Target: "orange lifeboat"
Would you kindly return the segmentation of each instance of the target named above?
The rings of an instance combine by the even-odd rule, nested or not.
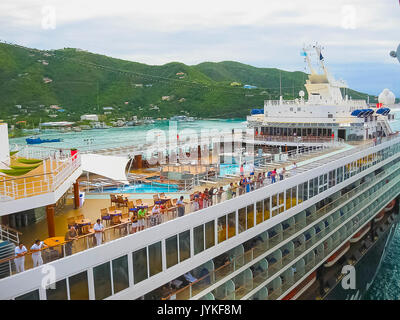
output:
[[[379,221],[384,217],[385,211],[384,210],[380,211],[376,216],[375,215],[374,222],[378,222]]]
[[[295,300],[303,294],[316,280],[316,271],[313,272],[295,288],[288,294],[284,297],[283,296],[282,300]]]
[[[366,226],[365,226],[358,232],[349,240],[351,243],[355,243],[359,241],[370,229],[371,226],[369,222]]]
[[[350,242],[348,242],[345,244],[340,248],[332,255],[329,257],[324,265],[325,267],[329,267],[333,265],[349,250],[350,246]]]
[[[385,212],[391,211],[394,207],[396,202],[396,200],[392,200],[384,209]]]

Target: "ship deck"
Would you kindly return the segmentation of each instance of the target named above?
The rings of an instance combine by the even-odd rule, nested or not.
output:
[[[366,143],[358,143],[353,145],[345,144],[341,148],[322,149],[309,153],[299,154],[295,157],[285,162],[273,162],[255,170],[255,175],[262,172],[267,172],[274,169],[286,168],[286,179],[298,174],[302,173],[343,157],[372,145],[370,141]],[[73,199],[67,199],[65,206],[58,212],[56,212],[55,221],[55,231],[57,236],[64,237],[67,230],[67,222],[68,218],[84,215],[85,219],[90,219],[92,226],[100,215],[101,208],[108,208],[111,204],[109,194],[100,194],[96,195],[88,195],[82,208],[76,209],[73,208]],[[47,222],[45,219],[33,225],[21,228],[17,231],[23,232],[20,238],[28,250],[36,239],[43,239],[47,237]],[[130,233],[126,231],[129,224],[125,223],[121,225],[106,227],[107,232],[107,236],[104,242],[108,242],[120,237],[125,236]],[[91,243],[93,234],[88,234],[81,236],[81,240],[79,245],[75,245],[73,253],[79,252],[87,249],[93,246]],[[150,209],[154,202],[152,194],[124,194],[123,196],[131,200],[140,198]],[[196,188],[192,192],[209,187],[214,187],[225,186],[233,181],[238,182],[241,176],[233,176],[226,179],[223,179],[216,184],[206,184]],[[189,193],[168,194],[172,198],[179,198],[180,194],[185,196],[185,215],[195,212],[194,202],[190,201]],[[163,223],[177,218],[177,212],[175,211],[164,215],[159,223]],[[225,201],[231,199],[226,191],[220,197],[214,196],[213,204]],[[265,181],[264,185],[256,186],[254,190],[271,183],[270,179]],[[26,260],[26,269],[29,269],[31,263],[29,256]],[[155,224],[151,224],[149,220],[146,224],[145,228],[150,228]],[[297,169],[292,165],[295,161],[297,164]],[[124,228],[125,232],[121,232],[121,228]],[[276,183],[280,183],[278,177]]]

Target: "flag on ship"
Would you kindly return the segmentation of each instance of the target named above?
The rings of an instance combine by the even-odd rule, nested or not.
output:
[[[322,56],[322,53],[320,53],[320,59],[321,61],[325,58]]]
[[[301,54],[301,56],[305,56],[303,57],[307,56],[307,53],[304,51],[302,51]],[[399,1],[400,1],[400,0],[399,0]]]

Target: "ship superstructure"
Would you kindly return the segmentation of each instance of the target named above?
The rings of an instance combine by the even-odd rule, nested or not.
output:
[[[0,279],[0,299],[178,299],[233,300],[246,299],[261,300],[309,298],[327,298],[338,286],[338,265],[356,266],[374,248],[385,247],[398,218],[397,198],[400,192],[400,136],[392,131],[390,124],[393,118],[389,105],[369,106],[365,101],[353,100],[341,93],[346,84],[334,80],[325,67],[320,46],[315,48],[323,73],[319,74],[312,68],[307,51],[305,55],[311,72],[305,85],[308,99],[301,92],[299,98],[291,101],[266,101],[263,110],[253,111],[247,120],[254,133],[254,138],[246,138],[242,145],[253,145],[256,152],[255,175],[285,168],[286,174],[274,183],[268,177],[247,191],[221,199],[215,199],[211,206],[196,210],[194,202],[187,202],[184,216],[177,216],[132,234],[128,223],[122,228],[109,230],[104,244],[94,247],[83,237],[81,249],[46,264],[55,268],[55,277],[49,282],[57,284],[55,290],[43,285],[42,267],[37,267]],[[356,288],[345,291],[348,298],[360,296],[364,288],[360,285]]]

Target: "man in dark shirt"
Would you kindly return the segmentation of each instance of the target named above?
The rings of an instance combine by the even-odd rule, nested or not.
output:
[[[78,235],[74,226],[70,226],[69,229],[65,235],[65,241],[67,241],[65,245],[65,247],[66,255],[71,255],[72,253],[73,240],[76,240]]]

